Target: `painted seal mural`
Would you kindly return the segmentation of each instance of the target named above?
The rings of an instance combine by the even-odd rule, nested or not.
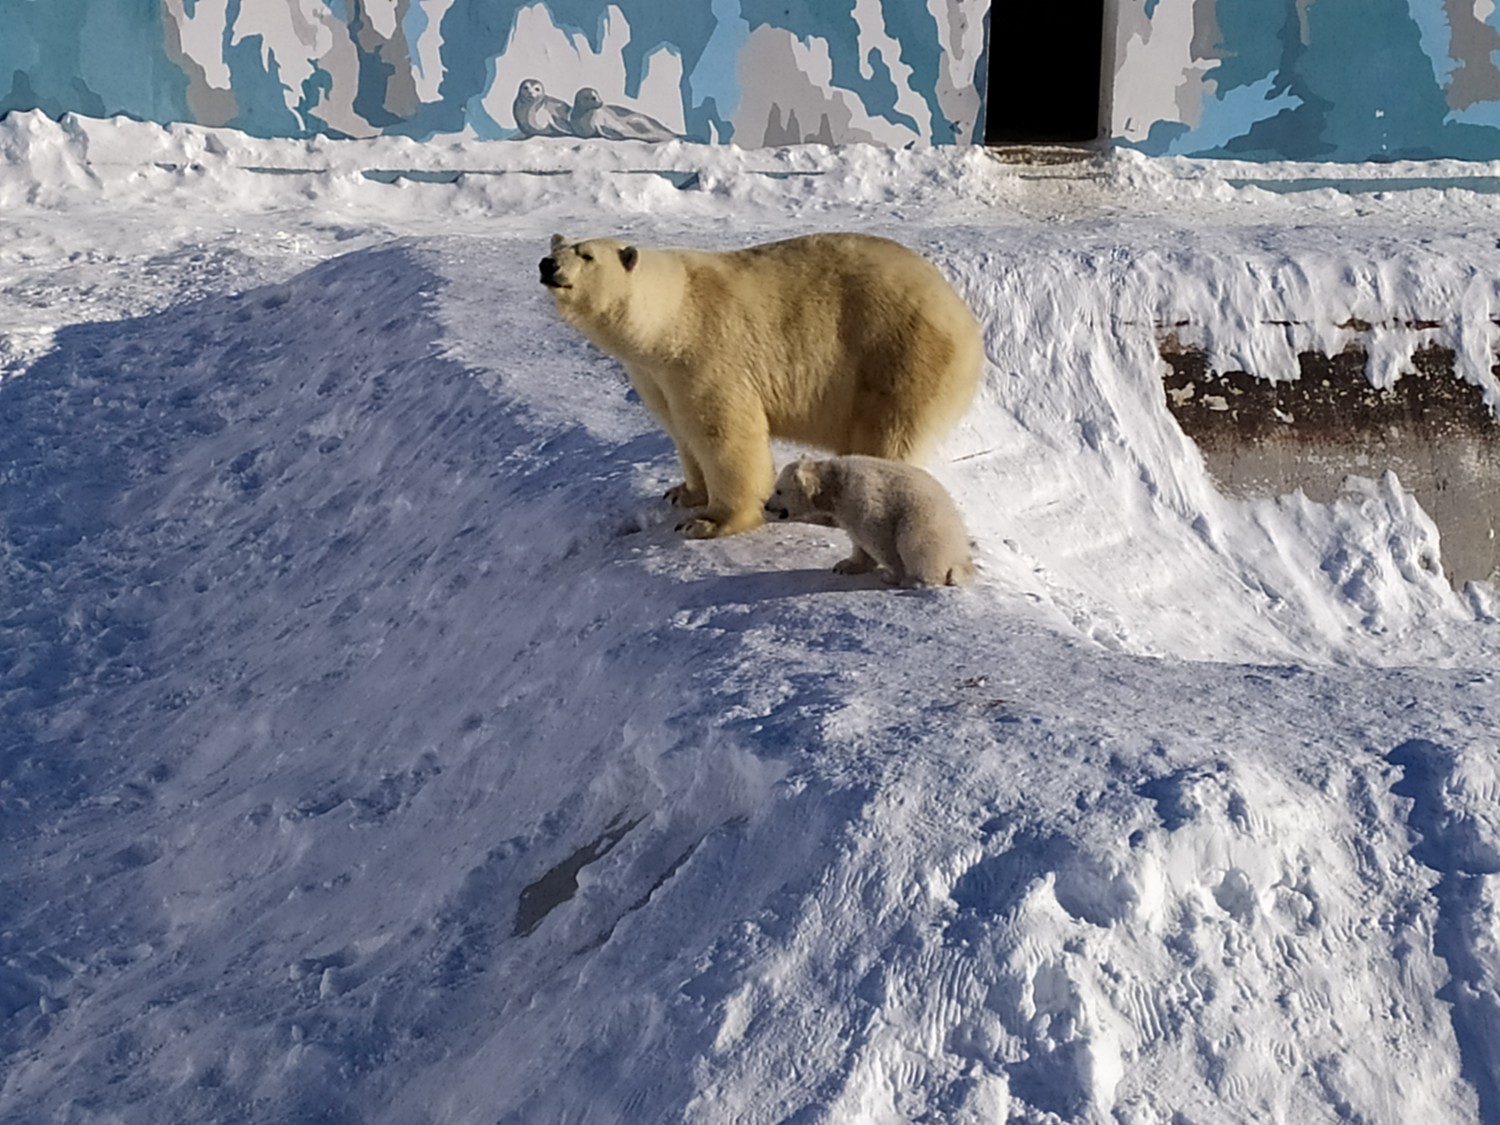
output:
[[[0,112],[28,109],[228,126],[261,136],[469,135],[484,138],[579,135],[607,139],[730,141],[749,147],[811,141],[901,144],[971,142],[981,135],[986,0],[674,0],[87,0],[0,0]]]
[[[564,136],[573,135],[571,120],[573,107],[567,102],[547,94],[542,83],[535,79],[527,79],[521,83],[512,106],[512,113],[521,136]]]

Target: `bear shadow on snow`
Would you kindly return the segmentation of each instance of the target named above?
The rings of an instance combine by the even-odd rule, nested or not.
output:
[[[503,583],[482,573],[526,568],[537,583],[580,541],[588,549],[566,566],[586,570],[617,547],[595,530],[638,497],[636,465],[671,454],[661,435],[610,444],[577,425],[545,424],[448,355],[432,296],[447,283],[415,249],[387,245],[334,257],[284,282],[185,302],[143,316],[60,328],[51,351],[0,385],[0,779],[10,860],[0,871],[0,897],[27,907],[0,939],[0,1050],[44,1051],[61,1020],[37,1000],[66,994],[65,965],[92,965],[99,935],[118,931],[157,946],[169,928],[151,881],[180,861],[176,847],[119,844],[161,832],[163,793],[183,793],[214,762],[337,738],[349,753],[325,755],[321,768],[379,773],[379,746],[326,710],[379,639],[449,631],[438,673],[462,680],[464,654],[505,633]],[[85,1051],[65,1096],[127,1104],[160,1096],[160,1074],[148,1066],[122,1073],[104,1062],[104,1037]],[[358,1119],[338,1104],[344,1087],[311,1079],[267,1112],[281,1121]],[[72,878],[89,893],[45,902],[30,897],[30,879],[60,837],[70,841]],[[225,1120],[242,1090],[233,1083],[182,1092],[184,1119]],[[323,786],[354,809],[363,791],[313,771],[286,784]],[[362,1031],[326,1040],[334,1065],[363,1057]],[[235,725],[239,713],[277,716],[264,746]],[[170,970],[169,983],[191,978],[191,958]]]
[[[829,567],[791,569],[777,569],[716,576],[691,580],[681,583],[680,603],[686,608],[707,608],[729,604],[749,604],[803,598],[810,596],[878,592],[888,593],[893,589],[874,574],[851,576],[837,574]]]

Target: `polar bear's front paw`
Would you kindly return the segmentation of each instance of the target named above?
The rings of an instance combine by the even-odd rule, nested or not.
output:
[[[742,513],[713,514],[711,510],[678,523],[676,530],[687,538],[704,539],[730,536],[753,530],[763,525],[764,521],[759,512],[754,510]]]
[[[724,534],[721,524],[717,521],[702,517],[695,517],[680,522],[676,527],[677,532],[687,538],[694,539],[706,539],[718,537]]]
[[[685,508],[695,508],[705,506],[709,500],[705,489],[692,489],[687,483],[681,483],[667,490],[665,494],[665,499],[674,506]]]

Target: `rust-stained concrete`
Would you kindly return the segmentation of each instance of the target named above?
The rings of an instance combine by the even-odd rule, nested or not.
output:
[[[1272,381],[1244,372],[1213,372],[1203,351],[1183,344],[1168,330],[1158,348],[1169,369],[1163,381],[1169,411],[1202,451],[1210,471],[1227,491],[1242,496],[1271,495],[1301,490],[1312,499],[1325,503],[1339,494],[1348,475],[1377,477],[1392,469],[1440,528],[1444,570],[1456,589],[1469,580],[1488,580],[1500,573],[1500,426],[1478,387],[1455,375],[1453,350],[1430,344],[1415,350],[1403,375],[1389,391],[1373,387],[1365,377],[1366,353],[1355,345],[1331,357],[1315,352],[1301,352],[1297,379]]]

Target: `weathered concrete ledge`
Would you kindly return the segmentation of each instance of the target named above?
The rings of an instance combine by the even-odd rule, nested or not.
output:
[[[1478,387],[1456,375],[1453,350],[1430,343],[1415,349],[1401,377],[1389,391],[1373,387],[1366,378],[1366,352],[1356,344],[1333,356],[1310,351],[1298,354],[1298,378],[1273,380],[1242,371],[1212,372],[1204,351],[1181,342],[1170,328],[1159,338],[1159,350],[1170,371],[1163,376],[1167,405],[1186,434],[1198,445],[1214,478],[1230,493],[1245,496],[1272,495],[1300,490],[1321,503],[1337,497],[1348,475],[1376,477],[1392,469],[1439,527],[1445,573],[1456,589],[1466,582],[1493,580],[1500,574],[1500,425]]]

